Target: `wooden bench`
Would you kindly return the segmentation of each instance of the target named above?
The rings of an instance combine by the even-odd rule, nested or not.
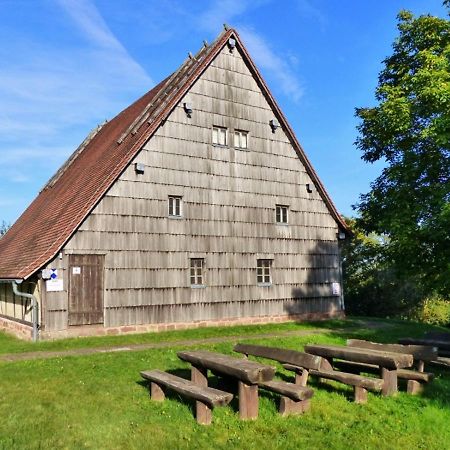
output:
[[[328,379],[340,382],[354,387],[354,401],[357,403],[367,403],[367,392],[368,390],[376,392],[380,392],[383,387],[383,380],[381,379],[370,377],[366,377],[350,373],[336,371],[331,368],[328,370],[321,370],[311,369],[309,372],[310,375],[319,377],[321,379]],[[284,368],[291,371],[298,372],[299,367],[288,364],[283,364]]]
[[[364,348],[372,350],[378,350],[387,352],[391,352],[403,354],[409,354],[413,356],[415,368],[420,372],[424,372],[425,363],[436,359],[438,355],[438,349],[432,346],[420,345],[389,344],[370,342],[370,341],[355,339],[347,339],[347,346],[351,347]]]
[[[288,370],[292,371],[296,374],[295,383],[306,388],[309,374],[323,378],[331,379],[354,386],[355,398],[355,402],[359,403],[363,403],[367,401],[367,390],[380,391],[383,385],[383,380],[379,379],[371,378],[340,372],[333,371],[333,368],[327,360],[319,356],[293,350],[273,347],[269,347],[247,344],[237,344],[233,350],[247,355],[257,356],[275,360],[284,363],[283,367]]]
[[[211,411],[214,407],[227,405],[233,398],[232,394],[208,387],[199,386],[193,382],[159,370],[152,370],[150,371],[144,371],[140,372],[141,376],[145,379],[150,381],[150,393],[152,400],[159,401],[163,401],[165,397],[164,389],[168,388],[186,397],[196,400],[196,418],[198,423],[208,425],[211,423],[212,415]]]
[[[179,358],[191,364],[191,378],[193,382],[201,386],[207,386],[208,382],[207,375],[208,370],[217,375],[235,379],[238,383],[239,414],[241,419],[256,419],[258,416],[259,403],[258,396],[258,389],[259,383],[271,381],[275,373],[275,368],[253,361],[218,353],[201,350],[195,351],[182,351],[177,353]]]
[[[424,382],[425,383],[431,382],[434,378],[434,374],[429,372],[422,372],[406,369],[397,369],[397,378],[407,380],[407,392],[410,394],[417,394],[422,390]],[[378,374],[380,370],[378,366],[374,365],[350,362],[351,361],[334,361],[334,366],[339,369],[346,372],[355,374],[366,373]]]
[[[417,371],[406,369],[398,369],[397,374],[397,378],[407,380],[407,392],[411,394],[417,394],[423,389],[423,383],[427,383],[433,380],[434,374],[424,372],[424,366],[426,362],[429,363],[437,358],[437,348],[423,345],[382,344],[363,340],[353,339],[349,339],[346,344],[350,347],[363,348],[371,350],[377,350],[405,354],[409,354],[413,356]],[[342,370],[358,374],[362,372],[371,373],[379,373],[379,367],[375,365],[358,363],[343,361],[336,361],[334,365]]]
[[[438,351],[438,356],[446,357],[450,357],[450,343],[447,339],[443,339],[419,338],[420,339],[414,338],[402,338],[397,341],[401,344],[408,345],[420,345],[427,346],[436,347]]]
[[[412,366],[414,360],[412,355],[389,352],[337,345],[317,345],[309,344],[305,346],[306,352],[321,356],[325,359],[329,360],[330,368],[333,360],[343,360],[366,364],[372,364],[379,367],[383,381],[382,395],[389,396],[398,394],[398,380],[397,373],[398,369],[408,368]]]
[[[282,381],[276,381],[262,382],[258,383],[258,387],[277,393],[281,395],[279,411],[281,415],[298,414],[302,414],[310,408],[310,400],[315,392],[310,388],[306,387],[306,381],[308,369],[302,367],[302,373],[298,383],[290,383]],[[278,361],[279,362],[290,362],[299,366],[315,367],[319,368],[323,358],[296,351],[287,349],[247,344],[238,344],[234,347],[234,351],[242,353],[247,357],[250,355]]]
[[[281,363],[286,363],[297,367],[299,371],[296,371],[296,379],[295,383],[304,386],[306,386],[310,368],[311,369],[330,369],[328,362],[319,356],[313,355],[307,353],[293,350],[274,347],[270,347],[248,344],[238,344],[234,347],[234,351],[244,354],[247,356],[250,355],[275,360]]]

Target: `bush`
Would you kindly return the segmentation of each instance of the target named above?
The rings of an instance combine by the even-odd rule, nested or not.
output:
[[[449,327],[450,325],[450,301],[443,298],[437,295],[434,295],[424,300],[420,307],[414,312],[411,318],[421,322],[423,322],[434,325],[446,326]]]

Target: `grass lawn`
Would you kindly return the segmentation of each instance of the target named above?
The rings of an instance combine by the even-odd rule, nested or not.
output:
[[[400,393],[396,398],[386,398],[370,393],[366,406],[352,403],[352,390],[337,383],[322,385],[310,384],[316,389],[311,411],[303,416],[283,418],[277,415],[277,395],[262,392],[260,398],[260,416],[257,421],[243,422],[239,420],[235,405],[216,409],[213,414],[213,424],[208,427],[198,425],[193,415],[192,404],[172,394],[164,403],[151,402],[147,389],[139,375],[140,370],[155,368],[174,371],[185,377],[189,376],[188,365],[177,358],[176,352],[187,347],[177,345],[176,339],[195,339],[220,335],[241,335],[249,342],[300,349],[307,343],[344,343],[349,336],[387,342],[405,336],[418,336],[431,327],[392,321],[376,329],[356,328],[356,321],[334,323],[336,330],[308,336],[291,336],[265,339],[251,335],[317,327],[313,325],[280,324],[267,326],[206,329],[148,335],[74,340],[39,344],[39,350],[65,349],[91,345],[100,346],[130,344],[129,339],[137,339],[137,343],[173,340],[173,347],[134,352],[100,353],[95,355],[0,363],[0,449],[52,448],[131,449],[157,448],[162,449],[190,448],[201,449],[217,448],[268,449],[278,448],[377,449],[450,449],[450,371],[435,371],[437,378],[420,397]],[[0,348],[4,342],[8,352],[29,351],[37,347],[0,335]],[[194,346],[231,354],[233,342]],[[279,367],[278,377],[293,377]]]

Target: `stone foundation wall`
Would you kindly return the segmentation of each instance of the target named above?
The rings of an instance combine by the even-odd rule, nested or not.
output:
[[[207,327],[216,327],[257,324],[279,323],[296,321],[301,322],[305,321],[322,320],[333,318],[344,318],[345,314],[342,310],[329,313],[313,313],[293,315],[268,316],[226,319],[215,321],[204,321],[180,323],[166,323],[116,327],[90,326],[70,327],[65,330],[48,332],[42,331],[40,334],[40,339],[60,339],[72,337],[102,336],[109,335],[119,335],[131,333],[138,333],[157,332],[173,330],[180,330]]]
[[[20,339],[27,340],[32,340],[32,326],[23,322],[16,321],[0,315],[0,330],[5,331],[6,333],[14,335]]]

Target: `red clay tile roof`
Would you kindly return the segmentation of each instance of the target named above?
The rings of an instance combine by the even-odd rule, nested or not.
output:
[[[52,259],[57,254],[147,141],[224,46],[232,35],[260,85],[267,99],[276,112],[283,128],[290,138],[293,145],[340,227],[347,232],[346,224],[338,213],[283,115],[247,52],[235,30],[230,29],[222,34],[211,46],[202,48],[198,54],[188,60],[174,73],[159,84],[101,128],[91,140],[67,162],[40,193],[6,234],[0,240],[0,278],[9,279],[27,279]]]

